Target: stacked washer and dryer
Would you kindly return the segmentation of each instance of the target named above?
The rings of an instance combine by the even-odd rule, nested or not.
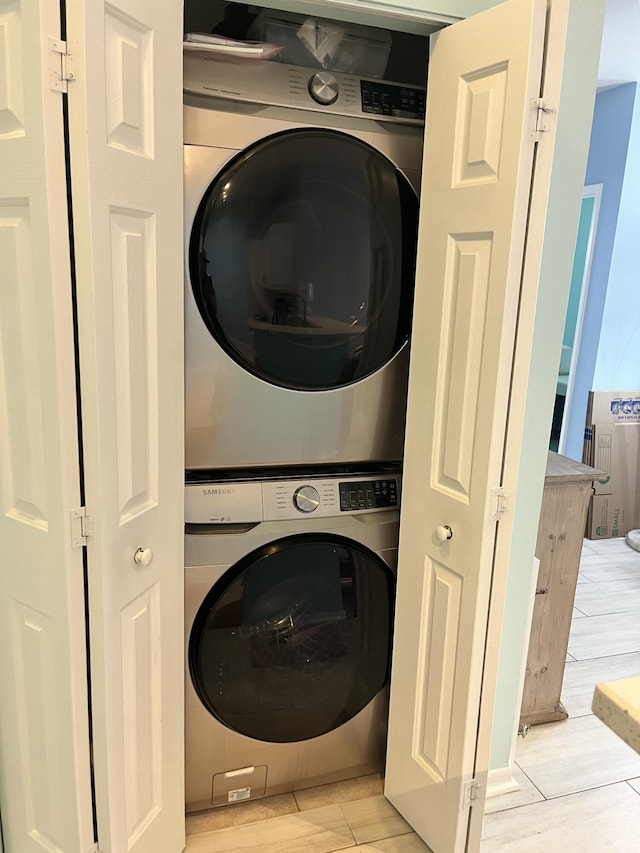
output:
[[[184,146],[187,266],[185,294],[186,352],[186,811],[204,809],[381,770],[384,759],[410,325],[416,245],[424,92],[414,87],[268,62],[234,63],[202,54],[185,57]]]

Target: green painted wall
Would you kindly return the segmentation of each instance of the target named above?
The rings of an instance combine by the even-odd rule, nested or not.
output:
[[[527,621],[532,581],[532,557],[534,553],[560,351],[588,150],[599,57],[605,0],[570,0],[570,28],[565,60],[557,133],[532,350],[530,379],[526,391],[526,419],[519,473],[519,485],[514,505],[513,541],[506,595],[493,730],[490,769],[508,767],[514,733],[518,724],[521,689],[520,678],[523,657],[528,646],[529,625]]]

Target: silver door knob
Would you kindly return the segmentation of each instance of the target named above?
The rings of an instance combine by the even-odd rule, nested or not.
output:
[[[151,549],[147,548],[138,548],[135,552],[133,556],[134,561],[137,565],[148,566],[150,565],[153,559],[153,553]]]
[[[444,542],[453,538],[453,532],[452,528],[448,525],[439,525],[436,529],[435,533],[436,537],[439,541]]]

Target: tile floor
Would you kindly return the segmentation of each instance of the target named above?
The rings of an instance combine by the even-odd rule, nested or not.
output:
[[[629,548],[622,539],[584,543],[562,697],[570,716],[569,720],[532,728],[526,738],[517,740],[516,774],[521,787],[518,792],[487,800],[483,832],[482,853],[493,851],[518,853],[636,853],[640,850],[640,757],[591,714],[590,707],[595,683],[640,674],[640,553]],[[364,853],[430,853],[428,849],[382,795],[381,778],[376,775],[187,817],[187,853],[325,853],[347,849]]]
[[[516,753],[516,771],[521,791],[487,800],[483,832],[482,853],[505,851],[516,853],[638,853],[640,849],[640,757],[590,713],[595,683],[640,675],[640,553],[628,547],[623,539],[584,542],[561,698],[570,716],[566,721],[531,728],[526,738],[519,738]]]
[[[382,795],[382,781],[379,774],[269,798],[242,805],[226,807],[187,817],[187,853],[296,853],[327,853],[346,849],[368,853],[429,853],[428,849]]]

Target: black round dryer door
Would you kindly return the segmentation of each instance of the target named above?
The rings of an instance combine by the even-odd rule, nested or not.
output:
[[[196,691],[208,711],[228,728],[252,738],[270,742],[296,742],[322,735],[349,721],[364,708],[388,681],[395,579],[388,567],[376,554],[350,539],[327,534],[303,534],[280,539],[251,553],[224,574],[208,593],[193,622],[188,649],[190,673]]]
[[[301,129],[270,136],[233,159],[207,189],[196,215],[190,245],[190,276],[195,299],[206,326],[227,354],[247,370],[274,385],[301,390],[327,390],[354,383],[384,366],[409,339],[417,236],[418,203],[416,195],[404,175],[374,148],[345,134],[329,130]]]

